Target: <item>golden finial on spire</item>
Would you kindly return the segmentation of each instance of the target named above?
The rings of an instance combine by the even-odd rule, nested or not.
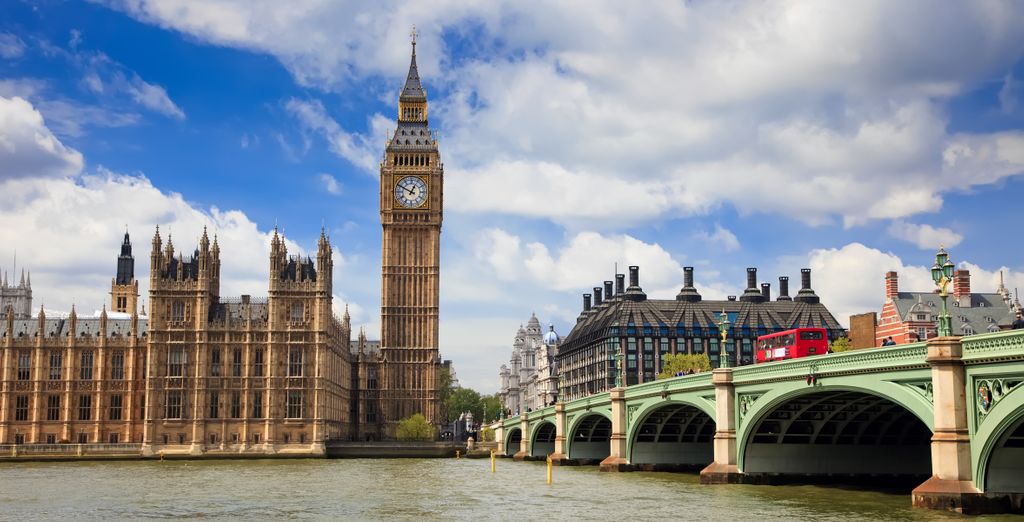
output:
[[[412,27],[410,34],[411,42],[414,47],[416,44],[416,39],[418,35],[415,24],[413,24]]]

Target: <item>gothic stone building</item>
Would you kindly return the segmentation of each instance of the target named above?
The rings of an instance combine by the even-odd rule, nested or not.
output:
[[[499,393],[503,409],[508,413],[514,414],[539,408],[554,403],[558,396],[558,375],[555,359],[560,339],[553,326],[549,324],[547,332],[542,333],[540,323],[534,313],[526,324],[525,328],[521,325],[515,336],[512,353],[508,365],[502,365],[500,371],[500,389]]]
[[[731,364],[751,364],[754,360],[754,347],[757,336],[799,327],[825,327],[830,341],[845,335],[842,328],[811,288],[811,269],[801,269],[801,288],[795,297],[788,296],[788,277],[779,277],[780,292],[775,301],[771,300],[769,283],[762,283],[758,289],[756,268],[747,268],[747,288],[738,299],[732,295],[726,301],[705,301],[693,285],[693,267],[684,267],[684,284],[674,300],[649,300],[639,284],[639,268],[632,265],[629,269],[630,285],[624,288],[625,276],[617,273],[614,290],[612,281],[604,281],[604,287],[595,287],[592,294],[583,294],[583,310],[571,332],[562,340],[557,357],[560,381],[559,400],[572,400],[613,388],[616,380],[616,353],[622,356],[623,385],[631,385],[655,380],[661,369],[662,358],[669,353],[708,354],[713,368],[719,365],[720,343],[719,328],[720,314],[724,311],[731,323],[725,348]]]
[[[329,239],[321,232],[315,259],[287,255],[284,239],[275,230],[270,248],[267,298],[220,296],[220,248],[204,231],[197,248],[188,256],[175,251],[169,235],[164,245],[158,229],[152,240],[148,318],[137,310],[138,292],[130,241],[125,235],[111,287],[111,313],[80,319],[73,310],[67,318],[30,317],[29,280],[13,289],[2,286],[6,317],[0,356],[0,443],[138,443],[144,455],[162,452],[197,454],[322,454],[331,439],[378,439],[393,436],[396,422],[417,412],[438,424],[438,380],[443,367],[438,352],[439,243],[442,211],[442,170],[437,143],[427,125],[427,99],[417,71],[414,42],[410,69],[399,99],[398,126],[381,163],[381,217],[383,230],[382,289],[382,336],[379,351],[368,345],[363,334],[353,351],[348,313],[340,320],[332,314],[333,266]]]
[[[429,127],[427,95],[418,73],[414,34],[410,66],[404,86],[399,97],[397,127],[388,142],[380,167],[380,214],[382,226],[382,262],[381,339],[379,360],[365,367],[367,382],[371,382],[369,373],[375,374],[380,402],[362,413],[368,418],[384,419],[384,436],[393,436],[397,421],[416,413],[422,413],[430,423],[439,424],[438,386],[442,364],[439,354],[439,292],[440,238],[443,204],[443,170],[436,138]]]
[[[165,246],[158,230],[153,238],[150,259],[150,315],[144,318],[134,309],[137,293],[131,245],[126,235],[111,292],[111,307],[122,312],[108,315],[105,309],[98,318],[79,318],[73,309],[69,317],[48,319],[42,309],[36,319],[16,320],[9,310],[2,359],[3,393],[0,403],[0,443],[141,443],[141,451],[199,454],[266,453],[323,453],[326,440],[351,437],[355,428],[350,413],[350,322],[332,314],[332,266],[330,241],[321,233],[315,261],[287,255],[283,238],[274,231],[269,262],[269,295],[265,298],[223,298],[220,294],[220,249],[215,237],[211,244],[205,229],[197,247],[188,258],[175,251],[169,236]]]

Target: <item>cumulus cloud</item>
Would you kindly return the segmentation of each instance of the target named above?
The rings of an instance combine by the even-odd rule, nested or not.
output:
[[[936,227],[926,224],[917,224],[896,220],[887,228],[890,236],[910,242],[919,248],[935,250],[940,246],[954,247],[962,241],[963,236],[949,228],[943,227]]]
[[[11,259],[16,249],[23,266],[31,269],[36,305],[44,304],[48,309],[65,310],[77,302],[83,310],[101,307],[106,301],[120,243],[126,224],[132,233],[137,274],[149,274],[149,249],[154,227],[159,225],[165,242],[171,236],[178,250],[188,252],[197,245],[204,226],[217,235],[222,253],[222,295],[262,294],[266,292],[270,231],[261,230],[243,211],[195,207],[177,193],[161,191],[142,175],[122,175],[100,168],[82,175],[82,154],[63,146],[46,126],[41,115],[25,99],[0,97],[0,220],[6,224],[0,230],[0,259]],[[335,251],[336,272],[344,274],[348,263],[339,251]],[[301,246],[288,239],[290,252],[305,253]],[[148,278],[140,277],[140,291],[144,296],[148,290]],[[339,313],[344,303],[335,303]]]
[[[48,177],[61,177],[76,175],[83,168],[83,158],[81,153],[64,145],[47,127],[41,114],[33,105],[23,98],[17,97],[10,98],[0,97],[0,180],[37,176]]]
[[[667,3],[641,10],[620,2],[592,3],[584,10],[569,4],[551,4],[542,9],[514,2],[416,4],[308,2],[283,6],[274,2],[156,2],[149,0],[112,0],[106,3],[146,22],[182,32],[208,42],[276,55],[301,84],[339,90],[355,79],[380,78],[397,87],[408,61],[407,30],[415,22],[421,33],[420,67],[426,81],[445,85],[445,97],[432,98],[432,114],[440,118],[450,175],[473,186],[475,198],[453,198],[453,211],[482,212],[491,210],[571,224],[583,219],[603,219],[603,227],[624,226],[610,216],[630,214],[631,222],[706,213],[725,203],[744,213],[777,212],[815,225],[839,218],[849,227],[874,219],[900,219],[941,208],[945,192],[990,183],[1024,171],[1024,162],[1011,152],[1020,138],[1004,133],[948,134],[946,102],[994,75],[1003,76],[1024,52],[1017,28],[1024,24],[1024,9],[1012,2],[954,2],[937,11],[925,1],[834,3]],[[366,146],[387,127],[387,118],[362,135],[337,125],[316,100],[290,101],[289,108],[308,128],[323,134],[337,154],[372,173],[379,146]],[[513,204],[503,191],[475,191],[476,187],[551,187],[570,201],[562,205]],[[480,54],[452,57],[441,34],[471,26]],[[907,32],[915,34],[914,45],[907,45]]]
[[[616,263],[621,274],[630,265],[641,266],[641,285],[650,296],[675,294],[682,283],[682,268],[663,247],[657,244],[648,243],[627,235],[604,235],[594,232],[580,232],[569,239],[567,243],[553,254],[545,244],[538,242],[525,242],[519,237],[498,228],[489,228],[480,233],[475,252],[476,258],[490,266],[495,276],[506,281],[528,280],[552,290],[578,290],[600,285],[603,280],[613,279]]]
[[[11,60],[21,57],[24,53],[26,47],[23,41],[16,35],[9,33],[0,33],[0,58]]]

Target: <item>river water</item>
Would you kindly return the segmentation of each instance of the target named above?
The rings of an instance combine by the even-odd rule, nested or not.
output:
[[[953,520],[960,516],[911,509],[909,493],[895,494],[816,486],[700,486],[696,474],[649,473],[600,473],[596,467],[554,467],[554,484],[545,484],[545,463],[498,460],[496,473],[491,473],[488,459],[414,459],[356,460],[280,460],[148,461],[44,463],[0,463],[0,520],[21,520],[68,518],[78,520],[125,520],[199,517],[224,520],[311,519],[357,520],[374,519],[481,520],[642,520],[665,519],[690,520],[801,520]]]

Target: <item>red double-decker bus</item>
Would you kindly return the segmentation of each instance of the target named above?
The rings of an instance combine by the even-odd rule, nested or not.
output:
[[[828,353],[828,342],[826,329],[821,328],[799,328],[770,334],[758,337],[757,342],[756,359],[758,363],[768,362],[777,360],[797,358]]]

